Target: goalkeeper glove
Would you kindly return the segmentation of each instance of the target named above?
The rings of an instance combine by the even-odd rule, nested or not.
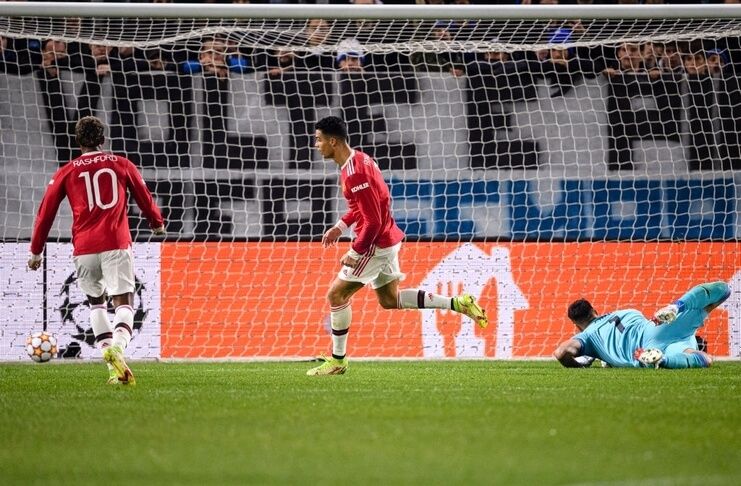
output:
[[[655,317],[656,321],[660,324],[667,324],[673,322],[677,317],[679,310],[677,304],[671,304],[659,310],[655,313]]]
[[[573,359],[583,367],[590,367],[595,360],[595,358],[588,356],[582,355],[584,356],[578,356]]]

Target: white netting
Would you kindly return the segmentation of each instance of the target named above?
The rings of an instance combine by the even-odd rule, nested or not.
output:
[[[35,213],[50,175],[78,152],[70,133],[78,117],[96,113],[108,126],[106,149],[127,156],[139,166],[164,212],[169,234],[165,244],[151,243],[149,229],[132,204],[131,219],[137,264],[135,357],[289,357],[313,355],[329,346],[327,290],[343,250],[323,250],[318,240],[344,210],[335,163],[322,160],[312,148],[315,122],[329,114],[347,120],[351,144],[376,158],[392,191],[394,217],[408,236],[400,257],[406,286],[450,295],[465,290],[481,298],[493,322],[484,332],[452,312],[382,311],[369,290],[355,297],[349,352],[354,356],[423,357],[459,356],[516,357],[549,356],[557,342],[574,333],[564,314],[569,302],[584,295],[603,311],[632,306],[649,313],[700,281],[722,279],[738,286],[741,264],[738,215],[741,208],[741,112],[739,18],[723,7],[713,18],[603,18],[572,14],[534,18],[488,19],[449,14],[450,20],[260,18],[209,19],[122,17],[5,17],[0,2],[0,158],[0,194],[2,302],[11,311],[0,327],[0,360],[23,356],[25,335],[45,323],[69,354],[94,355],[84,299],[76,287],[69,242],[71,213],[63,206],[46,253],[47,266],[41,275],[22,269]],[[738,357],[741,348],[740,295],[738,291],[702,332],[714,354]]]
[[[323,19],[319,34],[314,24],[320,19],[198,19],[106,18],[0,17],[0,28],[6,36],[19,38],[38,37],[115,46],[124,45],[145,48],[219,35],[232,39],[242,47],[262,49],[285,48],[298,52],[336,52],[345,38],[357,38],[367,52],[435,52],[446,51],[469,52],[537,50],[552,47],[549,32],[562,27],[574,30],[565,47],[602,45],[626,42],[656,42],[721,38],[741,35],[741,19],[735,18],[609,20],[605,19],[563,19],[413,20],[391,19]],[[451,27],[445,40],[440,38],[439,29],[442,25]]]

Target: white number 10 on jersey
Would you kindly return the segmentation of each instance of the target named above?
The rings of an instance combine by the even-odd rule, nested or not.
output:
[[[91,179],[90,172],[86,172],[80,173],[79,177],[84,179],[85,183],[89,210],[92,211],[95,206],[103,210],[113,207],[118,203],[118,188],[116,172],[109,168],[104,168],[95,172]],[[105,204],[101,199],[100,185],[99,181],[102,174],[107,174],[111,180],[111,200]]]

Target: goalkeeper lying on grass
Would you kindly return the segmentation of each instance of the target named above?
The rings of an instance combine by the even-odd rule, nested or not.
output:
[[[695,332],[702,325],[708,314],[726,300],[730,295],[730,287],[721,281],[697,285],[674,303],[660,309],[650,321],[640,312],[633,309],[620,310],[600,316],[586,299],[577,300],[569,306],[568,317],[581,332],[559,345],[554,355],[564,367],[584,367],[592,363],[588,360],[576,360],[582,356],[596,358],[614,367],[698,368],[711,366],[712,358],[707,354],[698,350]]]

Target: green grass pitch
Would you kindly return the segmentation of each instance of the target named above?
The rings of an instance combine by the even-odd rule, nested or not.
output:
[[[439,362],[352,362],[345,376],[306,377],[310,363],[134,363],[136,388],[105,386],[106,371],[102,363],[61,365],[0,364],[0,482],[4,484],[412,484],[590,484],[611,485],[740,484],[741,478],[741,362],[722,362],[710,369],[674,371],[600,369],[566,370],[554,362],[443,361]]]

